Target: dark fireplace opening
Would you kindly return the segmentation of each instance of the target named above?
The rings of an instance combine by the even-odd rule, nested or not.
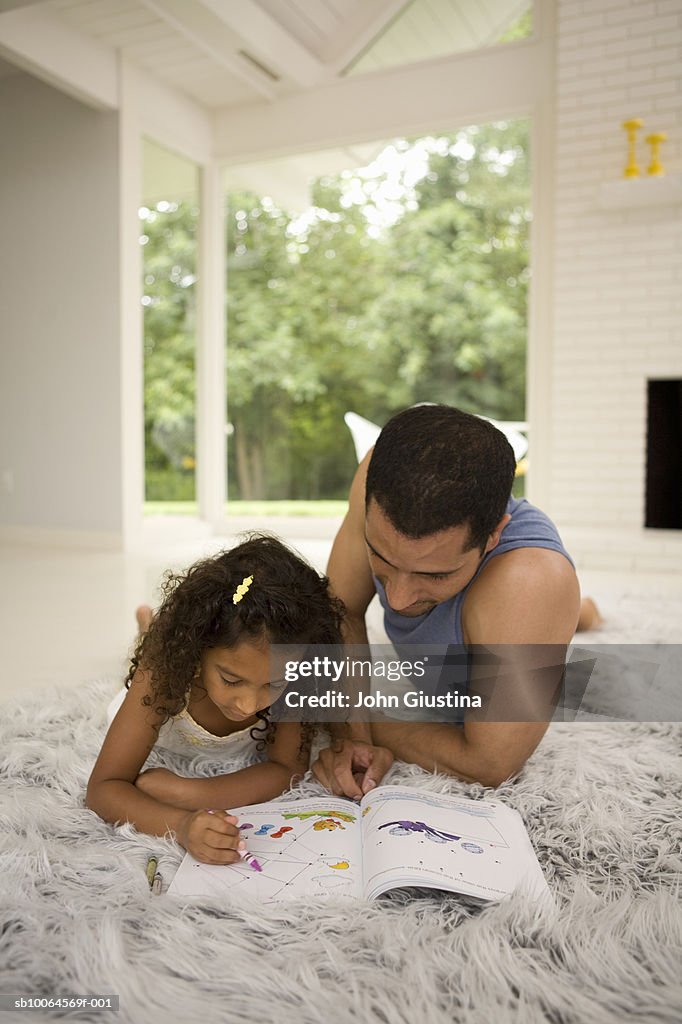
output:
[[[682,379],[648,380],[646,488],[645,527],[671,529],[682,529]]]

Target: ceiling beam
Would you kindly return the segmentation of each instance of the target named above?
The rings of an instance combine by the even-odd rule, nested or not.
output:
[[[552,88],[551,65],[545,52],[552,41],[533,39],[512,45],[495,47],[409,66],[354,76],[314,90],[283,96],[271,104],[257,103],[222,109],[214,114],[214,155],[227,165],[265,160],[280,156],[402,136],[455,130],[464,125],[503,117],[524,116],[531,112],[544,92]]]
[[[223,21],[198,0],[140,0],[141,3],[218,64],[245,82],[266,99],[274,99],[277,93],[275,84],[266,73],[258,70],[246,58],[239,55],[240,39]]]
[[[0,13],[0,54],[22,69],[96,109],[105,110],[117,109],[119,103],[117,57],[114,50],[70,27],[50,11],[40,6],[25,6]]]
[[[365,51],[390,25],[409,4],[412,0],[365,0],[352,15],[344,19],[341,29],[326,43],[320,55],[330,71],[340,74],[362,55]]]
[[[124,71],[127,85],[127,99],[135,114],[140,133],[193,162],[203,165],[211,160],[212,153],[212,125],[209,112],[196,101],[156,78],[129,61],[121,60],[121,66]]]
[[[314,86],[329,77],[327,67],[277,21],[253,0],[239,0],[239,4],[227,3],[223,0],[201,0],[201,3],[243,40],[256,57],[261,57],[269,65],[302,87]]]

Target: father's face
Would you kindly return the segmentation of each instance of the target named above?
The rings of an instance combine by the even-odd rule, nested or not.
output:
[[[384,588],[390,608],[403,616],[414,617],[424,614],[436,605],[449,599],[465,588],[474,576],[483,556],[478,548],[467,550],[469,543],[469,526],[459,526],[417,539],[408,538],[397,531],[375,501],[371,500],[367,510],[365,525],[365,537],[371,569]],[[489,540],[486,552],[497,544],[500,534],[496,531]]]

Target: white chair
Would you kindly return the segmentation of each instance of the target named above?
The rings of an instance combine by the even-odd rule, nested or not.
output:
[[[381,427],[359,415],[351,411],[347,411],[344,416],[344,420],[350,431],[354,444],[358,463],[360,463],[364,457],[376,441],[381,431]]]
[[[376,441],[381,431],[381,427],[350,410],[344,414],[344,421],[350,430],[359,464]],[[499,421],[486,417],[480,417],[487,420],[504,433],[513,449],[517,464],[526,455],[528,448],[528,440],[520,430],[519,426],[527,429],[527,425],[522,423]]]
[[[500,421],[487,417],[479,417],[487,420],[505,434],[514,452],[514,454],[517,464],[525,456],[528,450],[529,444],[527,437],[519,430],[517,424],[504,421]],[[527,431],[527,424],[522,425]]]

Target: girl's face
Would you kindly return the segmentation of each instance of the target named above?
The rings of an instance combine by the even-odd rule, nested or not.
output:
[[[242,721],[252,718],[256,713],[270,706],[287,686],[284,679],[270,679],[273,668],[269,645],[249,642],[242,642],[233,647],[218,647],[207,650],[201,658],[201,682],[209,697],[227,719],[234,721]]]

